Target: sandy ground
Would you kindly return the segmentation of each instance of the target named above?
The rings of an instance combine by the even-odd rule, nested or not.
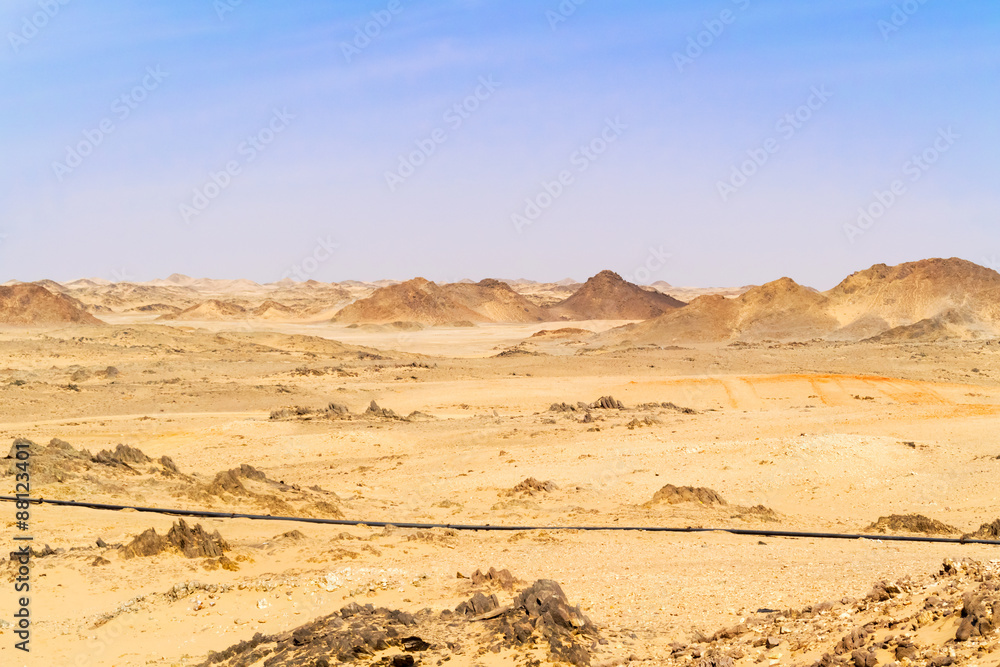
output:
[[[383,352],[328,349],[310,339],[247,339],[217,334],[227,327],[146,328],[134,322],[105,330],[9,331],[0,333],[0,441],[61,439],[90,453],[128,443],[154,459],[168,455],[193,484],[207,484],[219,472],[245,463],[286,484],[332,490],[346,519],[518,525],[693,526],[860,532],[881,516],[918,512],[969,532],[1000,517],[1000,443],[995,436],[1000,412],[998,346],[984,343],[941,345],[768,345],[657,350],[590,350],[555,342],[551,354],[491,357],[547,325],[431,329],[406,335],[323,330],[323,336]],[[13,649],[11,628],[0,631],[0,663],[7,665],[190,665],[255,634],[289,630],[355,600],[412,612],[453,608],[470,594],[466,577],[478,569],[507,568],[523,582],[554,578],[605,634],[600,660],[660,664],[674,642],[687,643],[767,609],[786,609],[866,594],[876,580],[929,575],[948,557],[997,560],[998,547],[749,537],[718,532],[691,534],[559,531],[477,532],[423,531],[238,520],[195,520],[231,542],[235,572],[175,553],[125,560],[115,547],[152,526],[164,534],[175,519],[158,515],[43,506],[31,510],[34,541],[64,552],[35,559],[32,574],[33,651],[28,658]],[[207,508],[205,503],[146,478],[104,470],[35,489],[43,497],[182,508]],[[271,410],[297,405],[320,410],[333,400],[361,414],[372,399],[402,416],[419,410],[421,420],[270,418]],[[667,483],[713,488],[728,504],[646,504]],[[552,413],[550,404],[592,402],[608,394],[628,409]],[[510,489],[528,477],[556,483],[553,491],[513,494]],[[0,606],[7,621],[16,606],[13,583],[3,583]],[[3,502],[5,536],[15,533],[13,506]],[[515,664],[469,655],[451,664]],[[771,521],[742,511],[758,504],[776,512]],[[637,405],[655,402],[693,408],[694,414]],[[237,507],[225,496],[206,503],[218,511]],[[596,331],[617,323],[572,323]],[[315,326],[282,331],[317,336]],[[108,365],[120,370],[114,378],[100,374]],[[1000,658],[989,653],[981,664],[994,666]]]
[[[306,335],[335,340],[350,344],[370,346],[383,350],[397,350],[411,353],[459,358],[479,358],[492,356],[503,350],[513,346],[540,331],[571,327],[593,332],[602,332],[631,322],[627,320],[590,320],[567,322],[543,322],[524,324],[496,323],[462,327],[432,327],[411,331],[372,331],[348,325],[333,323],[328,320],[320,322],[271,322],[249,321],[235,325],[231,322],[194,322],[172,323],[172,325],[214,331],[240,330],[251,331],[272,331],[280,333]],[[104,320],[115,325],[125,326],[133,324],[165,324],[156,321],[157,315],[127,313],[102,315]]]

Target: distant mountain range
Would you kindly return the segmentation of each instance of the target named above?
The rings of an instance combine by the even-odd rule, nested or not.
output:
[[[197,279],[178,274],[145,283],[117,282],[91,278],[62,283],[46,280],[30,283],[9,282],[0,287],[0,324],[16,326],[38,324],[100,324],[100,317],[147,317],[167,321],[276,321],[331,322],[350,325],[404,324],[431,326],[595,320],[637,321],[602,333],[596,340],[614,344],[649,345],[772,340],[893,341],[985,338],[1000,335],[1000,273],[961,259],[927,259],[894,266],[879,264],[851,275],[825,293],[799,284],[787,277],[759,286],[714,289],[676,288],[662,281],[650,286],[637,286],[611,271],[603,271],[581,284],[568,279],[554,283],[492,279],[439,284],[419,277],[406,281],[320,283],[285,280],[264,285],[248,280]]]

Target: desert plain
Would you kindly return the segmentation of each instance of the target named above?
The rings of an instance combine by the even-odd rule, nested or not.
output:
[[[14,650],[17,559],[4,557],[0,662],[5,665],[693,665],[715,667],[734,665],[1000,665],[1000,546],[974,542],[1000,539],[1000,273],[960,260],[927,260],[897,267],[873,266],[825,293],[782,279],[762,286],[710,289],[635,286],[606,271],[584,283],[523,281],[272,284],[176,277],[151,283],[10,283],[0,288],[0,439],[6,452],[2,495],[14,494],[17,445],[30,453],[32,498],[284,517],[288,520],[188,517],[43,504],[30,506],[32,653]],[[731,529],[867,535],[851,539],[733,534]],[[6,545],[15,550],[15,506],[0,502]],[[577,527],[714,528],[708,532],[594,531]],[[963,538],[971,543],[893,541],[890,536]],[[455,530],[449,524],[519,527],[524,530]],[[363,525],[367,522],[436,524],[434,529]],[[295,522],[294,517],[344,520],[348,525]]]

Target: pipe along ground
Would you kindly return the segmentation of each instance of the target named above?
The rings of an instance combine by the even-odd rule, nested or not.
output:
[[[642,532],[677,533],[699,533],[720,532],[744,536],[853,540],[861,539],[886,541],[961,544],[978,544],[1000,546],[1000,540],[971,539],[948,537],[858,534],[749,529],[700,527],[619,526],[517,526],[403,522],[356,519],[333,519],[263,515],[121,505],[36,498],[18,498],[14,496],[0,496],[0,501],[8,502],[25,501],[31,504],[44,504],[65,507],[78,507],[104,511],[117,511],[128,510],[172,516],[290,522],[345,526],[390,527],[421,529],[441,528],[463,531],[569,531]]]

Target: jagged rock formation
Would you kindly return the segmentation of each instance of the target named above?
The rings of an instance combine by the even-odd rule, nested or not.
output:
[[[191,529],[183,519],[179,519],[164,536],[159,535],[154,528],[147,529],[119,550],[121,557],[125,559],[154,556],[166,552],[176,552],[188,558],[219,558],[232,548],[221,536],[218,531],[210,534],[199,523]]]
[[[264,663],[271,667],[290,667],[302,665],[330,665],[366,661],[368,665],[380,652],[384,657],[377,664],[396,666],[443,663],[454,659],[454,664],[469,664],[484,652],[493,651],[506,661],[529,659],[537,651],[542,650],[550,661],[582,666],[591,664],[591,649],[601,639],[597,627],[575,606],[571,606],[558,583],[550,580],[539,580],[522,591],[510,605],[501,607],[496,595],[478,591],[456,609],[434,613],[429,608],[415,614],[351,602],[340,610],[287,632],[269,636],[258,634],[223,651],[210,653],[203,666],[233,667]]]

